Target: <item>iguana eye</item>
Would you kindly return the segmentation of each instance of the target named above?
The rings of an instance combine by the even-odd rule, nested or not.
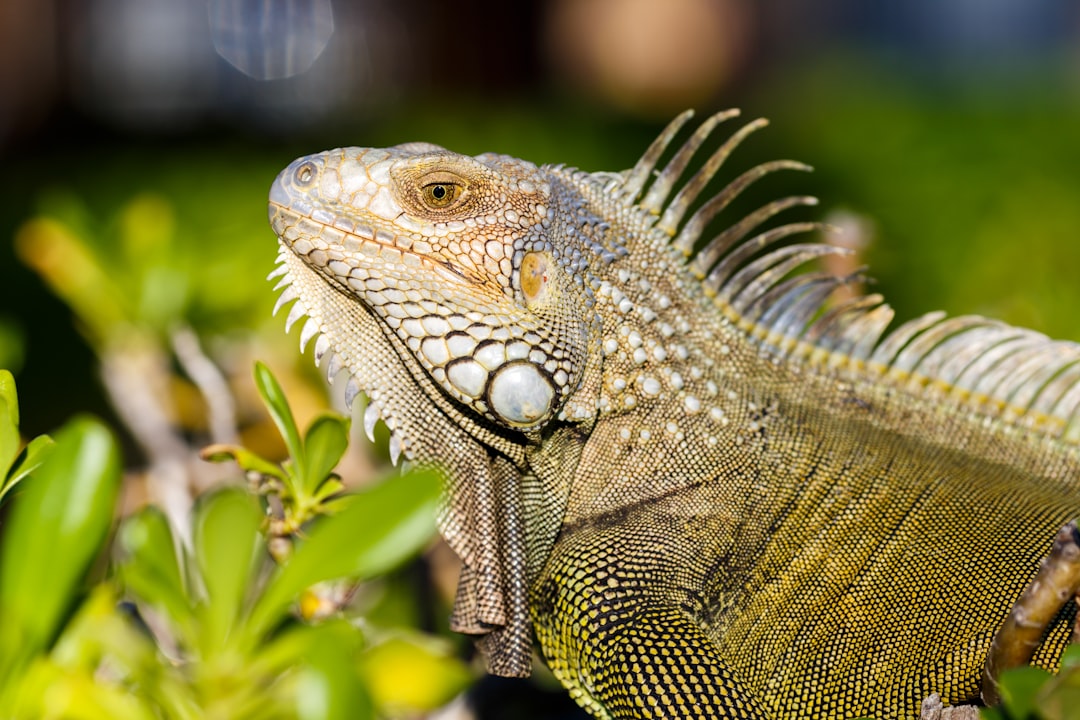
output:
[[[444,209],[451,206],[460,196],[462,190],[461,186],[455,183],[445,182],[428,183],[421,188],[421,192],[424,202],[430,207],[436,209]]]
[[[472,192],[473,180],[469,175],[442,168],[430,168],[425,164],[418,167],[403,166],[394,171],[395,189],[406,210],[420,216],[426,217],[428,221],[446,220],[468,214],[475,204],[476,193]]]

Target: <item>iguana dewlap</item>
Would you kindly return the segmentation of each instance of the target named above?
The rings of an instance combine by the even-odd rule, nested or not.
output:
[[[345,148],[300,158],[279,174],[270,193],[270,220],[280,240],[281,303],[294,300],[288,324],[306,316],[301,336],[333,375],[348,369],[350,395],[367,394],[366,428],[380,419],[391,429],[391,455],[443,468],[447,492],[439,527],[464,563],[453,619],[454,628],[477,635],[495,674],[528,675],[534,637],[547,663],[581,705],[598,717],[699,717],[776,718],[915,717],[922,699],[937,692],[947,704],[975,701],[995,630],[1001,629],[990,667],[1029,661],[1053,667],[1070,630],[1077,570],[1059,555],[1073,553],[1075,530],[1066,529],[1041,579],[1009,618],[1060,528],[1080,512],[1080,347],[982,318],[928,315],[885,333],[893,312],[874,295],[830,305],[830,292],[850,279],[794,270],[838,248],[801,240],[815,223],[775,224],[774,215],[815,200],[803,196],[779,200],[733,222],[716,218],[743,188],[771,171],[806,167],[779,161],[745,172],[704,203],[706,185],[742,138],[764,123],[747,124],[691,173],[689,161],[727,112],[706,120],[679,150],[668,151],[688,113],[676,119],[630,172],[590,173],[490,154],[469,158],[423,142],[382,149]],[[1024,627],[1024,617],[1042,617],[1036,630]]]

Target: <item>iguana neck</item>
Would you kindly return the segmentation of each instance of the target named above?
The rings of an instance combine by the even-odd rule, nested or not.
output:
[[[605,232],[628,243],[626,252],[593,269],[596,311],[601,320],[602,359],[597,375],[596,421],[578,463],[565,520],[573,522],[696,487],[726,468],[739,468],[725,477],[727,500],[718,504],[743,517],[760,498],[763,478],[769,477],[770,493],[784,495],[798,479],[770,466],[769,443],[799,444],[803,414],[826,408],[837,422],[855,421],[871,433],[884,431],[1015,467],[1022,472],[1054,476],[1058,464],[1064,480],[1080,458],[1080,447],[1068,440],[1041,432],[1038,415],[1028,414],[1026,427],[1003,417],[988,418],[971,405],[969,397],[915,373],[899,371],[806,342],[787,341],[781,348],[769,347],[761,327],[702,291],[702,284],[664,234],[650,227],[654,218],[633,207],[615,218]],[[565,178],[587,202],[606,203],[601,177],[576,173]]]
[[[592,268],[592,286],[601,323],[600,346],[603,354],[593,380],[600,388],[595,400],[596,420],[575,474],[567,520],[571,523],[596,513],[608,512],[626,502],[639,503],[701,483],[726,462],[743,454],[743,465],[756,456],[755,446],[776,398],[754,388],[770,385],[766,378],[776,373],[776,367],[745,342],[740,332],[700,290],[700,281],[683,266],[682,257],[664,242],[665,238],[647,227],[649,216],[634,209],[613,220],[605,231],[613,238],[628,240],[627,252]],[[585,201],[604,202],[599,178],[577,174],[564,178]]]

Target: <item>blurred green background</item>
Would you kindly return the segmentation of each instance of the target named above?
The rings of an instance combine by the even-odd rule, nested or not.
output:
[[[190,452],[211,441],[238,441],[274,458],[285,452],[250,382],[252,362],[261,358],[277,373],[303,426],[327,403],[341,409],[340,390],[332,392],[270,311],[275,239],[266,224],[266,192],[277,171],[298,155],[341,145],[382,145],[425,139],[468,154],[491,151],[600,171],[628,168],[667,119],[688,105],[703,114],[733,105],[773,121],[732,158],[729,178],[758,161],[788,156],[815,165],[815,175],[773,179],[753,188],[757,201],[795,190],[819,195],[821,216],[845,227],[901,321],[931,309],[991,315],[1063,338],[1080,339],[1080,9],[1071,0],[920,0],[898,4],[850,0],[566,0],[484,3],[299,0],[179,2],[172,0],[4,0],[0,15],[0,366],[14,371],[25,437],[52,431],[75,412],[92,411],[118,431],[128,473],[121,498],[125,514],[151,501],[182,517],[193,498],[223,477],[191,460]],[[436,547],[416,566],[386,581],[407,605],[419,584],[441,599],[400,611],[397,623],[436,632],[442,625],[455,568]],[[546,717],[574,716],[558,691],[529,697],[516,682],[487,680],[452,712],[517,718],[516,701]],[[385,464],[385,436],[357,442],[339,472],[351,483],[370,476]],[[179,474],[161,470],[167,458],[187,458]]]

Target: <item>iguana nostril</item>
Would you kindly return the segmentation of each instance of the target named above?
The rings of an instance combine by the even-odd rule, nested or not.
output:
[[[294,175],[294,179],[297,185],[303,188],[311,185],[317,177],[317,170],[313,162],[309,161],[305,161],[300,164],[295,171]]]

